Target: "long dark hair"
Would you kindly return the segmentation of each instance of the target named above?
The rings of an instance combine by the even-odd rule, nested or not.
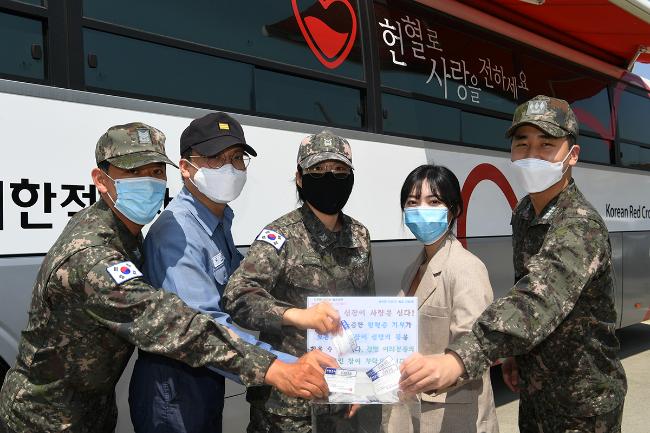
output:
[[[420,198],[421,191],[423,182],[427,182],[432,192],[448,209],[452,217],[449,227],[453,228],[457,219],[462,213],[464,208],[461,193],[459,182],[454,173],[444,166],[434,165],[421,165],[409,173],[403,184],[400,195],[400,204],[403,212],[409,196],[414,190],[416,199]]]

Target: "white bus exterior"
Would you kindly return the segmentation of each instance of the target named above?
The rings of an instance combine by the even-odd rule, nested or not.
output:
[[[472,117],[494,114],[494,118],[506,125],[508,115],[501,108],[466,107],[446,94],[427,94],[419,81],[414,88],[404,90],[401,65],[381,38],[386,27],[362,25],[362,16],[382,23],[378,16],[401,2],[375,2],[374,12],[368,4],[352,8],[361,24],[356,28],[364,40],[376,39],[372,44],[381,60],[374,59],[374,95],[370,95],[370,64],[365,60],[366,94],[362,101],[385,104],[383,110],[375,108],[375,119],[362,121],[359,127],[346,127],[345,122],[327,122],[326,109],[321,109],[326,120],[311,122],[282,114],[262,115],[254,110],[226,109],[242,123],[248,141],[259,153],[248,168],[248,180],[242,195],[231,205],[235,213],[233,239],[244,250],[266,224],[298,205],[293,179],[299,142],[306,135],[327,128],[349,139],[355,167],[355,188],[344,211],[362,222],[370,229],[378,295],[392,295],[398,291],[401,274],[419,247],[403,224],[398,197],[403,180],[412,169],[427,162],[447,166],[459,177],[466,208],[458,227],[459,238],[486,263],[496,296],[506,294],[513,282],[510,209],[525,194],[514,179],[506,146],[482,146],[462,140],[419,136],[389,123],[395,112],[388,101],[398,101],[417,117],[420,103],[437,103],[444,108],[457,109],[466,124]],[[89,172],[94,166],[94,143],[109,126],[138,120],[156,127],[167,135],[167,151],[172,160],[179,160],[179,135],[192,119],[217,109],[200,101],[177,102],[177,97],[134,95],[131,89],[101,89],[97,82],[89,84],[104,57],[95,58],[95,67],[83,66],[87,83],[83,90],[56,87],[42,79],[20,78],[14,71],[0,80],[0,126],[2,131],[2,156],[0,158],[0,357],[6,366],[14,363],[20,332],[25,324],[34,279],[42,258],[73,214],[96,199]],[[616,273],[616,310],[622,327],[650,318],[650,142],[624,138],[621,131],[624,120],[613,121],[610,132],[601,136],[595,122],[577,142],[601,140],[613,146],[605,161],[581,161],[574,170],[577,185],[602,215],[610,231]],[[565,50],[563,61],[581,62],[580,68],[589,68],[597,79],[606,82],[605,93],[614,120],[621,98],[640,98],[647,103],[648,90],[641,79],[632,84],[611,75],[621,72],[615,68]],[[249,418],[241,387],[229,383],[223,431],[242,431]],[[129,368],[119,384],[120,418],[118,432],[131,431],[126,398]],[[89,64],[93,63],[89,46],[106,25],[87,17],[81,25]],[[423,81],[437,82],[436,64],[426,72],[418,65],[406,78],[420,74]],[[179,174],[168,168],[169,195],[173,197],[180,189]],[[0,16],[15,13],[21,19],[43,7],[16,6],[16,11],[0,11]],[[439,10],[418,5],[422,20],[443,13]],[[640,156],[632,163],[615,153],[629,150],[631,145]],[[526,32],[507,26],[509,39],[519,35],[526,42]],[[516,49],[523,57],[538,53],[518,44]],[[546,41],[547,49],[557,55],[561,49]],[[319,80],[328,81],[322,70],[312,74]],[[290,71],[310,78],[310,69]],[[482,124],[462,126],[468,133]],[[277,22],[264,31],[272,35]],[[452,90],[461,96],[458,81]],[[402,19],[398,8],[394,20]],[[436,118],[420,121],[436,123]],[[337,83],[347,77],[331,79]],[[145,43],[164,45],[161,41]],[[368,106],[363,116],[370,116]]]

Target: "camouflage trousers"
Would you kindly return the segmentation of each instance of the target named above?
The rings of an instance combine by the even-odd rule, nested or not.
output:
[[[12,433],[11,429],[10,431],[9,429],[1,418],[0,419],[0,433]]]
[[[541,414],[536,412],[529,403],[522,399],[519,408],[519,427],[520,433],[620,433],[623,413],[623,404],[614,410],[604,414],[591,417],[570,417],[560,416],[550,413]]]
[[[250,411],[250,420],[246,433],[283,433],[287,432],[296,433],[375,433],[379,431],[381,419],[381,406],[363,406],[352,419],[345,418],[345,411],[336,413],[313,415],[309,417],[291,417],[276,415],[251,406]]]

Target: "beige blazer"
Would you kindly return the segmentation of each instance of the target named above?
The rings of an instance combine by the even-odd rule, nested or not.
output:
[[[451,341],[466,333],[470,332],[475,321],[494,298],[485,265],[450,234],[428,264],[415,293],[418,299],[419,313],[419,352],[426,355],[442,353]],[[424,393],[420,395],[422,401],[420,427],[420,432],[455,432],[498,433],[494,400],[489,373],[487,371],[481,380],[469,382],[448,392],[435,395]],[[384,412],[384,429],[391,433],[408,431],[405,426],[411,423],[409,414],[394,406]],[[404,273],[400,295],[408,293],[419,267],[426,261],[424,249]]]

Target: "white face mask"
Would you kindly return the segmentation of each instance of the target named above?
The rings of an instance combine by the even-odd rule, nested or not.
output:
[[[543,191],[560,181],[562,177],[569,167],[564,168],[564,163],[571,154],[573,145],[567,155],[562,161],[552,163],[548,161],[536,158],[527,158],[511,162],[520,184],[527,193],[535,193]]]
[[[190,181],[196,186],[198,190],[209,198],[212,202],[223,204],[229,203],[238,197],[242,191],[247,179],[246,171],[238,170],[231,164],[227,164],[217,169],[212,169],[204,167],[200,168],[186,160],[191,165],[198,170]]]

